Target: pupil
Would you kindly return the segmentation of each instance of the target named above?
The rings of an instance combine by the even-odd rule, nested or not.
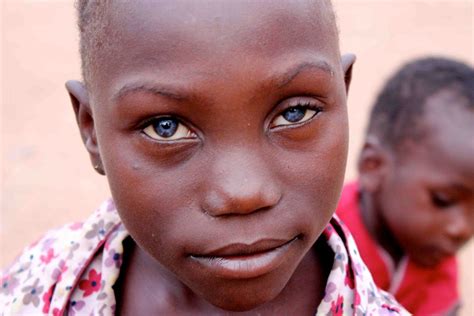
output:
[[[297,122],[304,118],[306,111],[306,109],[302,107],[294,107],[287,110],[283,113],[284,118],[288,121],[291,122]]]
[[[157,120],[159,121],[154,125],[155,132],[161,137],[167,138],[172,136],[175,134],[178,127],[178,121],[172,118],[164,118],[164,119]]]

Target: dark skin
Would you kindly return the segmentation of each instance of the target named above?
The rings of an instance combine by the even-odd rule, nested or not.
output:
[[[74,80],[67,84],[82,136],[96,170],[107,175],[113,197],[122,220],[134,241],[117,295],[121,314],[228,314],[234,311],[267,314],[314,314],[322,298],[333,255],[323,243],[315,243],[335,210],[343,180],[348,141],[346,98],[354,56],[350,55],[340,58],[336,30],[327,2],[200,2],[198,6],[173,1],[155,2],[117,2],[108,12],[114,35],[107,52],[100,56],[87,88]]]
[[[380,143],[375,135],[369,135],[361,155],[359,167],[362,196],[361,202],[364,222],[372,234],[397,263],[405,254],[420,266],[434,266],[444,259],[455,254],[474,235],[474,166],[471,161],[474,156],[474,143],[471,138],[474,133],[474,111],[466,104],[467,100],[450,89],[440,91],[427,99],[423,113],[418,122],[422,138],[404,140],[396,150]]]

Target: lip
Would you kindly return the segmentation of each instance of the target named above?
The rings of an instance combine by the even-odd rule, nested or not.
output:
[[[254,278],[266,274],[279,267],[286,259],[290,255],[292,247],[299,238],[297,236],[289,240],[273,239],[263,239],[251,244],[234,243],[202,254],[193,254],[189,256],[190,259],[218,277],[229,279],[245,279]]]

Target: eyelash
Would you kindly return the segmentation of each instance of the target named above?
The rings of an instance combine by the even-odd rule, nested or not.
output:
[[[430,197],[432,204],[439,208],[444,209],[448,208],[454,205],[456,202],[453,198],[447,197],[442,194],[435,192],[431,192],[430,195]]]
[[[140,126],[140,132],[151,139],[155,141],[167,142],[184,140],[185,139],[191,139],[197,137],[192,128],[188,127],[189,124],[183,122],[183,120],[176,116],[172,115],[163,115],[144,120]],[[288,102],[290,104],[276,116],[274,118],[271,122],[270,129],[278,128],[294,128],[305,124],[310,121],[316,116],[323,111],[323,108],[309,101],[302,102],[299,99],[298,101]],[[177,124],[177,126],[171,135],[166,137],[159,135],[156,129],[156,125],[166,120],[167,118]],[[292,122],[288,117],[284,117],[285,114],[292,114],[287,112],[293,109],[299,109],[305,112],[293,114],[293,119],[296,120]],[[192,137],[180,137],[173,140],[173,136],[179,131],[183,132],[183,128],[187,130],[187,136],[192,135]],[[272,126],[275,121],[280,123]],[[315,112],[313,113],[308,113],[308,111]]]
[[[307,111],[307,110],[314,111],[311,117],[303,121],[300,121],[288,124],[280,124],[269,127],[272,128],[289,128],[298,127],[307,123],[311,121],[314,117],[323,112],[323,107],[317,105],[316,102],[305,101],[301,102],[299,99],[298,101],[290,102],[288,106],[284,110],[280,111],[278,115],[271,121],[271,124],[281,116],[283,116],[288,110],[292,109],[301,108]]]
[[[197,135],[189,125],[188,123],[184,123],[182,119],[174,115],[168,115],[164,115],[158,116],[148,119],[141,123],[139,127],[140,133],[144,135],[154,141],[160,142],[164,142],[168,143],[176,141],[188,140],[197,138]],[[177,125],[173,132],[170,136],[166,137],[159,135],[155,128],[159,123],[167,120],[172,121]],[[173,139],[176,133],[180,132],[182,133],[186,131],[187,129],[186,136],[175,139]]]

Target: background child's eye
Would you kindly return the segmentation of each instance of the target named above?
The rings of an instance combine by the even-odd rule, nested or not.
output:
[[[182,123],[178,119],[171,117],[161,117],[152,120],[149,125],[148,125],[143,129],[143,133],[144,133],[151,138],[157,140],[177,140],[186,138],[190,138],[194,137],[194,135],[189,128],[188,128]]]
[[[296,106],[290,107],[277,116],[273,122],[272,121],[271,127],[290,125],[302,123],[313,118],[321,110],[317,109],[310,108],[307,106],[298,105],[300,106]]]
[[[452,198],[445,194],[437,192],[432,192],[430,193],[432,204],[435,206],[439,208],[447,208],[455,204],[456,201]]]

